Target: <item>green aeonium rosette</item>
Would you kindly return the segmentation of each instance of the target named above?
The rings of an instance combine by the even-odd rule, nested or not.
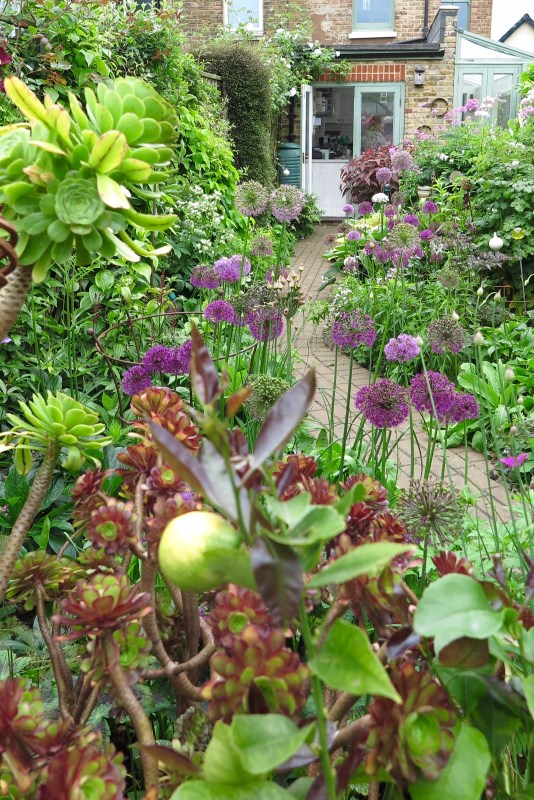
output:
[[[52,261],[65,264],[75,251],[78,264],[91,263],[98,255],[108,259],[118,256],[137,262],[141,256],[155,257],[169,251],[168,246],[150,250],[131,233],[132,228],[142,232],[163,230],[175,222],[175,215],[156,216],[138,212],[133,206],[136,196],[143,201],[153,196],[145,185],[155,185],[169,174],[159,169],[169,165],[173,152],[172,145],[176,135],[177,118],[171,106],[147,84],[135,78],[121,78],[109,84],[99,84],[96,93],[89,89],[85,91],[85,111],[74,95],[69,95],[69,110],[45,95],[43,103],[19,78],[6,78],[6,93],[30,123],[0,128],[0,204],[4,218],[12,222],[19,236],[17,252],[21,266],[32,266],[34,282],[43,280]]]

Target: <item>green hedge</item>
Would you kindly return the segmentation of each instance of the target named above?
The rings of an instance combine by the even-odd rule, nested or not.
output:
[[[272,116],[272,102],[269,69],[254,52],[253,45],[238,43],[226,42],[218,45],[209,53],[202,56],[207,68],[211,72],[218,74],[223,80],[223,90],[228,103],[228,117],[231,124],[231,137],[234,143],[236,166],[245,171],[247,179],[254,179],[267,186],[272,185],[276,176],[271,142]]]

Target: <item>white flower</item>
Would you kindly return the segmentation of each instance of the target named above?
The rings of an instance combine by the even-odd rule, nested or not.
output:
[[[288,93],[289,97],[294,97],[297,93],[297,89],[294,87],[292,87],[289,91]]]
[[[440,153],[438,156],[439,159],[443,161],[448,161],[449,158],[447,154],[443,153]]]
[[[520,161],[518,160],[514,160],[511,162],[511,166],[514,167],[518,167],[520,165]]]
[[[338,50],[336,50],[335,53],[335,57],[338,58],[341,56],[341,52]]]
[[[322,53],[322,49],[320,48],[315,48],[313,52],[313,55],[320,56]]]
[[[481,118],[487,118],[491,117],[489,112],[482,109],[479,109],[474,112],[474,116]]]
[[[389,202],[389,200],[388,196],[384,193],[376,193],[376,194],[372,196],[372,203],[384,204]]]

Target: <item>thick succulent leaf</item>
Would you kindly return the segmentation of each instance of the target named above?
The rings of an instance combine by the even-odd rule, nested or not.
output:
[[[110,208],[116,208],[129,209],[130,205],[123,187],[109,176],[101,173],[97,174],[97,182],[98,192],[102,201]]]
[[[303,583],[302,568],[299,558],[292,548],[258,536],[253,545],[251,553],[253,569],[258,591],[273,617],[276,625],[285,628],[297,614]]]
[[[259,434],[256,441],[254,453],[251,458],[250,473],[258,468],[271,456],[282,449],[305,416],[313,398],[316,386],[315,370],[310,370],[303,378],[282,395],[270,410]]]
[[[128,146],[125,136],[120,131],[110,130],[99,137],[94,145],[89,158],[89,166],[98,173],[102,174],[106,174],[120,167],[127,152]]]
[[[18,77],[12,76],[6,78],[4,82],[5,91],[10,99],[25,116],[32,120],[39,120],[48,126],[48,113],[45,107],[33,92]]]

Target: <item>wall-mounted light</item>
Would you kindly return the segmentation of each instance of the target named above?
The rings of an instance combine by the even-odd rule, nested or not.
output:
[[[425,66],[421,65],[416,65],[414,68],[414,86],[422,86],[425,84],[426,76],[426,70]]]

